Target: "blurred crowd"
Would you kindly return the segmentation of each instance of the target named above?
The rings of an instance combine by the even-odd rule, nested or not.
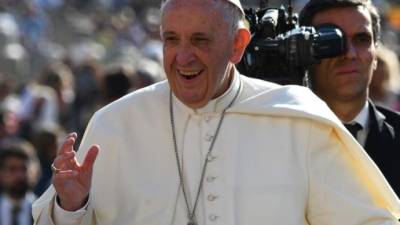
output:
[[[68,0],[1,0],[0,5],[0,224],[13,224],[27,225],[32,223],[30,216],[30,207],[33,200],[44,192],[51,182],[52,173],[50,167],[61,141],[68,132],[76,131],[81,138],[88,122],[94,111],[132,91],[164,79],[162,64],[162,45],[158,37],[159,12],[157,3],[149,1],[105,0],[94,1]]]
[[[162,44],[159,38],[159,1],[137,0],[0,0],[0,191],[0,207],[13,208],[15,202],[24,202],[28,205],[47,188],[51,181],[51,165],[60,142],[68,132],[76,131],[80,137],[94,111],[132,91],[165,79],[162,67]],[[382,10],[383,26],[383,38],[380,50],[378,67],[371,85],[370,96],[375,102],[400,111],[400,98],[399,31],[388,23],[386,13],[391,7],[391,2],[377,1]],[[0,224],[11,224],[14,215],[0,215]],[[241,1],[246,6],[256,6],[257,1]],[[304,1],[299,0],[294,2],[298,10]],[[16,208],[28,211],[29,207],[22,204]],[[20,219],[28,225],[31,221],[27,219]],[[280,1],[271,1],[274,7]],[[23,217],[20,210],[15,215]]]

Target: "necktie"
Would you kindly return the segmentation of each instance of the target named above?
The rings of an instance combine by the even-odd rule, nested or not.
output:
[[[21,209],[19,205],[17,204],[13,206],[11,213],[11,225],[17,225],[19,224],[18,220],[18,216]]]
[[[344,125],[347,129],[352,135],[355,139],[357,139],[357,135],[358,131],[359,131],[363,128],[362,127],[359,123],[355,122],[357,123],[349,124],[344,124]]]

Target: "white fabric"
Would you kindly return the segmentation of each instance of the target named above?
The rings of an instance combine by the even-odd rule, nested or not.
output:
[[[344,225],[367,224],[397,224],[395,217],[399,215],[399,201],[377,168],[326,105],[307,89],[295,86],[281,86],[241,76],[243,89],[233,107],[228,110],[213,152],[214,159],[208,166],[197,217],[199,224],[281,224],[290,225],[315,224],[322,225],[339,224]],[[101,150],[95,165],[92,187],[88,208],[81,224],[102,224],[106,225],[147,224],[187,224],[185,204],[181,193],[172,142],[172,137],[168,111],[169,88],[167,82],[162,82],[131,94],[109,105],[95,114],[88,127],[78,153],[80,160],[92,144],[100,144]],[[192,111],[174,98],[175,119],[178,147],[185,154],[193,148],[195,152],[184,159],[199,164],[193,158],[203,155],[208,145],[207,134],[214,132],[221,108],[218,103],[215,111],[203,110]],[[34,206],[33,213],[38,225],[53,224],[51,216],[53,210],[54,188],[50,187]],[[199,165],[184,167],[188,174],[198,174]],[[198,177],[194,176],[192,183],[197,183]]]
[[[86,209],[88,205],[88,203],[80,209],[76,211],[67,211],[60,207],[56,200],[56,198],[54,198],[54,220],[56,224],[69,225],[79,224],[82,220],[82,219],[86,212]]]
[[[245,14],[242,6],[240,2],[240,0],[229,0],[227,1],[235,5],[243,14],[244,15]]]

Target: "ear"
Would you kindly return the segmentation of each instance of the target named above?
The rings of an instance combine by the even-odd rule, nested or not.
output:
[[[373,61],[373,65],[372,66],[374,72],[377,68],[378,62],[377,58],[376,57]]]
[[[374,72],[377,68],[378,64],[378,52],[379,44],[377,43],[375,44],[374,45],[374,50],[373,50],[375,54],[374,53],[374,58],[372,64],[372,69]]]
[[[375,71],[377,69],[378,65],[378,56],[377,49],[375,49],[375,53],[372,63],[372,71]]]
[[[251,37],[249,30],[244,28],[240,28],[237,32],[235,36],[234,45],[233,51],[231,56],[230,61],[235,64],[238,63],[243,55],[246,48],[250,41]]]

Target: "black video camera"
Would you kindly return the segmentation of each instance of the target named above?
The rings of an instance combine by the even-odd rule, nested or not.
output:
[[[319,28],[301,26],[300,28],[297,23],[298,19],[297,14],[293,13],[290,0],[288,7],[288,11],[282,6],[279,8],[268,8],[263,0],[260,0],[260,9],[256,10],[251,8],[245,10],[246,18],[249,24],[250,31],[252,35],[251,41],[246,50],[242,59],[237,65],[238,70],[246,76],[258,78],[281,84],[296,84],[308,86],[306,74],[309,66],[320,62],[320,59],[334,57],[343,54],[346,48],[346,43],[341,31],[337,26],[328,24],[317,27]]]

